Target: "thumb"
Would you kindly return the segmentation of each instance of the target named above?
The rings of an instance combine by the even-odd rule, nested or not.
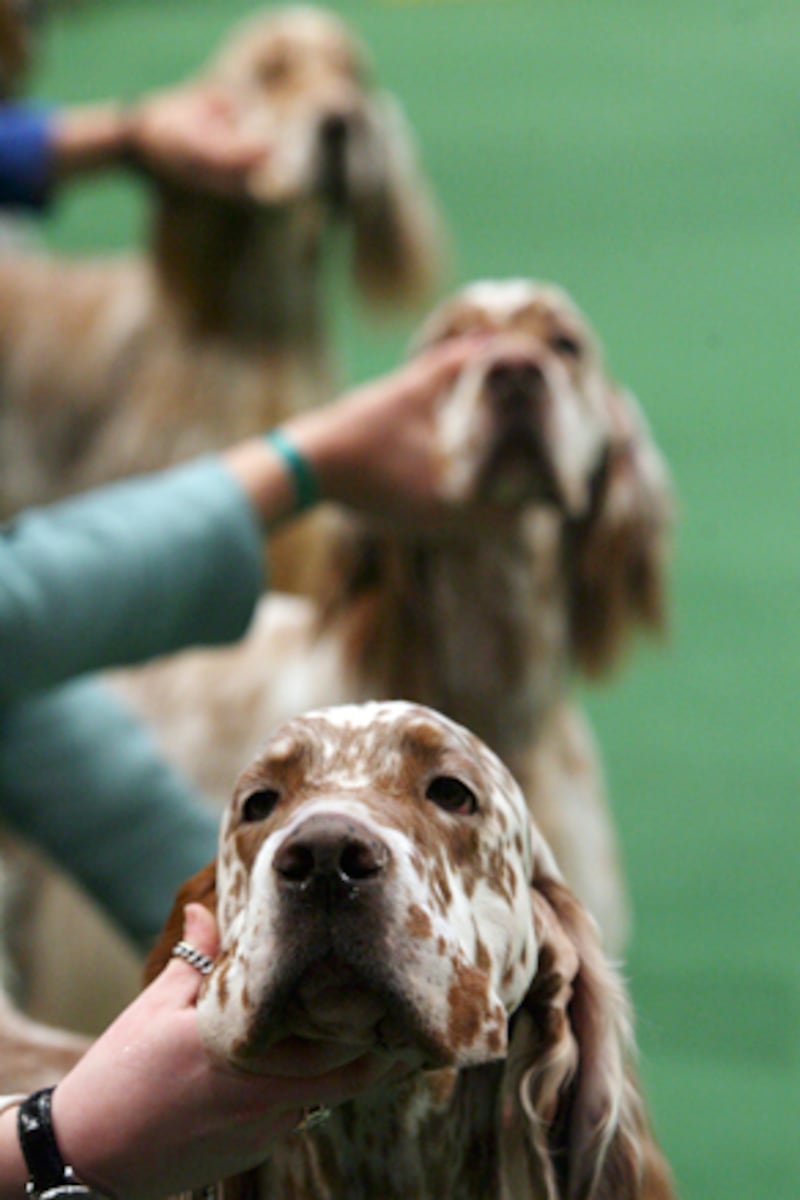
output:
[[[211,911],[203,905],[192,901],[184,909],[183,939],[201,953],[213,958],[219,953],[219,934],[215,918]]]
[[[219,951],[219,937],[215,917],[203,905],[193,902],[184,907],[182,941],[199,954],[213,960]],[[160,991],[172,996],[179,995],[185,1003],[192,1004],[196,1001],[204,981],[207,976],[188,960],[173,954],[168,964],[153,986],[161,985]]]

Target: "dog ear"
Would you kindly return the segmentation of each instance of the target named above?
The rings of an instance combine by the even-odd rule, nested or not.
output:
[[[409,128],[401,109],[391,97],[383,95],[376,99],[376,128],[370,141],[376,161],[373,165],[374,183],[367,196],[356,201],[354,212],[354,253],[353,272],[357,288],[369,303],[384,307],[416,306],[429,298],[444,274],[445,253],[443,224],[418,163]]]
[[[595,924],[569,890],[553,877],[542,877],[535,882],[531,895],[539,949],[538,970],[523,1004],[514,1017],[506,1073],[507,1103],[503,1135],[510,1194],[553,1200],[669,1200],[673,1195],[669,1172],[648,1128],[644,1105],[634,1078],[628,1003],[621,982],[603,957]]]
[[[172,948],[183,937],[184,913],[185,906],[193,902],[200,903],[216,916],[217,899],[216,886],[216,864],[212,861],[197,873],[182,884],[177,893],[172,909],[162,930],[147,957],[144,968],[144,983],[147,984],[163,971],[170,961]]]
[[[567,528],[566,554],[570,583],[570,622],[572,646],[577,664],[588,676],[599,676],[615,664],[637,627],[659,632],[666,627],[666,577],[670,535],[673,519],[673,498],[668,472],[635,399],[628,393],[613,388],[608,396],[612,435],[607,454],[595,480],[594,492],[588,513]]]

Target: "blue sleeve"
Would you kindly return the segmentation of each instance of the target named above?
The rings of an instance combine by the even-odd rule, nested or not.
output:
[[[49,200],[52,177],[52,151],[51,116],[48,110],[29,105],[1,104],[0,109],[0,206],[42,209]]]
[[[61,867],[78,880],[115,922],[142,950],[148,949],[160,931],[169,912],[178,886],[215,856],[219,817],[200,803],[189,783],[162,759],[150,735],[106,687],[93,680],[80,680],[42,694],[14,707],[0,718],[0,791],[3,815],[8,824],[50,854]]]
[[[142,661],[192,645],[207,645],[233,641],[244,633],[264,583],[264,552],[261,530],[244,492],[219,459],[210,457],[147,477],[121,482],[53,507],[26,512],[0,533],[0,709],[82,673]]]

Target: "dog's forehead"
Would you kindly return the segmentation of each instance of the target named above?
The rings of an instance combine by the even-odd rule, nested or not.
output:
[[[555,329],[567,329],[581,336],[590,337],[588,322],[570,296],[556,285],[523,278],[504,280],[483,280],[470,284],[441,304],[430,316],[422,331],[423,343],[474,330],[497,331],[515,330],[545,336]]]
[[[315,786],[351,788],[408,779],[410,769],[421,775],[443,769],[468,768],[476,785],[481,784],[488,800],[515,805],[519,799],[519,789],[505,766],[475,735],[432,709],[404,701],[388,701],[320,709],[286,721],[273,732],[259,758],[245,774],[249,779],[279,767],[300,768],[304,782],[313,781]]]
[[[364,64],[367,52],[347,27],[334,13],[307,6],[292,6],[247,21],[232,35],[223,51],[223,60],[246,60],[256,67],[260,60],[277,54],[284,55],[291,54],[295,61],[325,59],[334,61],[344,68],[355,68]]]

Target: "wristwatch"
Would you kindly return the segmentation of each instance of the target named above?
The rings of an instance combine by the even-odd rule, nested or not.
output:
[[[67,1197],[82,1197],[88,1200],[110,1200],[106,1196],[81,1182],[71,1166],[65,1164],[61,1155],[52,1125],[51,1100],[54,1087],[49,1087],[36,1092],[23,1101],[19,1107],[17,1124],[20,1146],[30,1174],[30,1179],[26,1186],[26,1195],[34,1200],[60,1200]]]

